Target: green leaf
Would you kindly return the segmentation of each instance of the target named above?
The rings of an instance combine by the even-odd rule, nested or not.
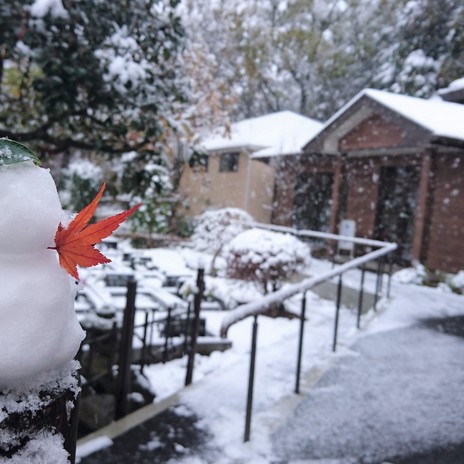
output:
[[[38,166],[40,165],[40,161],[34,153],[34,152],[24,145],[23,145],[18,142],[5,138],[0,138],[0,166],[7,165],[15,164],[28,161],[32,161]]]

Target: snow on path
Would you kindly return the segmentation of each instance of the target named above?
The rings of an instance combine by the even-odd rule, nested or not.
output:
[[[385,460],[394,461],[394,456],[406,456],[415,452],[431,450],[437,447],[464,442],[464,399],[462,392],[464,373],[461,362],[464,357],[464,340],[458,337],[442,334],[432,329],[414,327],[385,332],[364,338],[354,345],[352,355],[346,357],[328,372],[288,419],[273,435],[276,452],[284,460],[328,458],[339,459],[343,462],[381,462]]]
[[[196,372],[197,378],[193,387],[181,394],[181,400],[201,418],[201,422],[214,434],[214,441],[204,455],[195,457],[197,463],[250,464],[279,462],[277,453],[299,459],[304,455],[305,436],[292,440],[294,429],[299,429],[327,446],[326,450],[318,449],[318,455],[329,458],[320,462],[330,462],[344,452],[343,464],[348,464],[347,452],[355,454],[369,442],[366,454],[389,450],[408,451],[409,447],[427,447],[464,439],[458,430],[464,430],[464,419],[457,417],[456,411],[463,411],[457,387],[464,379],[455,362],[464,357],[464,344],[461,339],[422,328],[403,329],[419,324],[421,319],[464,314],[464,297],[429,288],[393,283],[392,298],[375,317],[372,313],[364,317],[361,331],[354,330],[354,314],[342,310],[338,354],[330,353],[334,305],[312,296],[308,304],[310,321],[306,326],[304,369],[311,373],[328,371],[314,391],[309,383],[301,385],[304,396],[293,395],[298,321],[260,319],[260,331],[251,442],[242,443],[249,358],[246,354],[251,327],[250,318],[233,326],[229,334],[240,348],[203,361]],[[300,408],[308,401],[313,406],[317,403],[317,421],[299,410],[298,403],[306,396]],[[293,411],[300,422],[296,427],[281,424]],[[376,417],[370,416],[368,406],[377,405]],[[171,460],[170,464],[192,462],[192,456],[187,460]],[[335,429],[339,432],[333,444],[329,439]],[[439,374],[432,378],[428,373],[433,366]],[[453,413],[450,424],[446,424],[446,413]],[[426,395],[428,410],[420,400]],[[437,426],[433,425],[430,417],[437,417]],[[355,383],[357,370],[363,375]],[[402,402],[393,407],[395,397]],[[358,391],[359,385],[367,387]],[[366,402],[365,408],[358,408]]]

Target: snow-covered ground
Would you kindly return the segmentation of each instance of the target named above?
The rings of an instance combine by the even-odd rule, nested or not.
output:
[[[464,315],[464,297],[446,291],[400,282],[405,278],[392,281],[391,300],[381,300],[378,312],[364,315],[360,330],[355,329],[355,314],[346,308],[341,310],[338,350],[332,354],[331,347],[335,309],[333,302],[320,299],[314,292],[308,294],[301,395],[294,395],[297,345],[299,325],[298,320],[259,318],[258,344],[251,441],[243,444],[246,399],[252,319],[248,318],[232,326],[228,335],[233,343],[232,349],[223,353],[213,353],[210,357],[197,356],[193,386],[183,389],[186,359],[177,360],[164,365],[153,365],[146,371],[159,401],[174,392],[180,391],[180,401],[200,418],[200,424],[213,435],[207,449],[194,456],[187,451],[184,458],[171,459],[170,464],[303,462],[334,463],[364,462],[357,459],[361,450],[366,450],[365,459],[385,457],[379,450],[412,452],[463,441],[464,419],[459,413],[463,406],[457,397],[456,375],[460,375],[457,363],[450,359],[461,355],[464,347],[463,339],[448,336],[442,341],[443,335],[430,329],[416,328],[423,319]],[[217,334],[224,312],[204,312],[209,330]],[[373,391],[370,367],[386,360],[391,363],[391,376],[389,366],[376,366],[380,375]],[[442,358],[440,379],[427,381],[427,366],[436,367]],[[358,359],[361,367],[353,367],[366,377],[343,375],[344,366],[352,364]],[[383,405],[377,418],[363,422],[370,413],[369,406],[379,403]],[[359,271],[350,271],[344,280],[345,285],[358,285]],[[313,272],[328,270],[329,263],[313,260]],[[315,444],[311,457],[305,453],[304,441]],[[369,273],[365,287],[373,289],[376,279]],[[352,393],[360,385],[372,389],[358,394]],[[421,395],[425,392],[430,400],[423,404]],[[309,413],[304,411],[306,401],[310,401]],[[295,297],[293,307],[299,309],[299,301]],[[406,359],[400,362],[399,349]],[[315,410],[313,421],[308,414]],[[421,408],[413,402],[418,399]],[[351,400],[345,400],[347,392]],[[343,448],[349,442],[352,446]]]

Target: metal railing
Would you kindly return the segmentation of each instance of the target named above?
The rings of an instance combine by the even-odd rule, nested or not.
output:
[[[298,237],[322,239],[332,241],[343,241],[377,249],[350,260],[328,271],[295,284],[290,284],[279,290],[264,296],[260,300],[242,305],[231,311],[224,317],[221,326],[221,336],[226,337],[230,326],[248,317],[253,316],[252,333],[245,423],[244,442],[249,441],[251,432],[251,423],[258,330],[258,316],[266,313],[270,307],[281,304],[286,300],[298,294],[302,294],[301,305],[299,335],[297,350],[297,365],[296,370],[295,393],[300,393],[300,384],[304,334],[304,327],[306,316],[306,293],[318,285],[338,276],[338,282],[335,303],[336,310],[335,312],[332,351],[336,350],[337,343],[339,316],[343,291],[342,280],[343,274],[350,270],[361,269],[361,278],[358,298],[357,319],[357,327],[359,329],[363,303],[366,265],[377,260],[376,272],[377,276],[375,285],[374,302],[373,306],[376,311],[383,284],[383,278],[386,257],[397,249],[398,244],[356,237],[352,237],[307,230],[298,230],[286,227],[263,224],[254,224],[252,226],[275,231],[289,233]],[[387,297],[389,297],[392,266],[392,261],[390,258],[388,269],[388,277]]]

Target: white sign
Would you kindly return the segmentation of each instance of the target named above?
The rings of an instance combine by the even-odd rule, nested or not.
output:
[[[339,231],[340,235],[350,237],[354,237],[356,230],[356,224],[355,220],[346,219],[341,221]],[[349,251],[353,251],[354,247],[354,243],[347,241],[340,241],[338,245],[339,250]]]

